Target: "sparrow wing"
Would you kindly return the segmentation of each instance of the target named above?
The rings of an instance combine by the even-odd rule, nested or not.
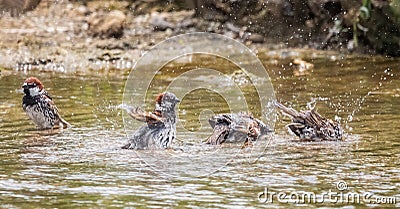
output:
[[[301,114],[297,111],[292,108],[289,108],[280,103],[276,101],[274,103],[276,107],[282,111],[284,113],[292,117],[292,118],[296,118],[301,116]]]
[[[147,122],[150,126],[150,124],[154,124],[158,123],[163,122],[162,117],[161,118],[157,112],[152,113],[150,112],[146,112],[140,108],[138,107],[129,107],[131,108],[126,108],[127,111],[130,116],[134,119],[143,122]]]
[[[146,115],[146,121],[149,126],[157,126],[161,124],[164,124],[164,117],[163,119],[162,115],[160,111],[156,111],[152,112],[148,112]]]
[[[226,140],[229,134],[230,126],[232,119],[230,114],[217,114],[210,118],[209,121],[210,126],[213,128],[213,132],[211,136],[207,139],[206,143],[214,145],[221,144]]]
[[[290,123],[292,124],[288,124],[287,127],[296,135],[300,137],[302,137],[303,134],[304,136],[303,131],[305,129],[305,125],[300,123]]]
[[[228,125],[230,125],[232,122],[232,118],[231,114],[218,114],[213,116],[209,119],[209,123],[212,128],[213,128],[217,125],[223,124]]]
[[[312,111],[307,111],[306,114],[306,122],[310,125],[319,127],[323,125],[323,124],[326,119],[324,118],[318,113],[314,110],[310,110]]]
[[[314,120],[318,120],[317,132],[318,136],[325,139],[326,140],[336,140],[342,138],[338,136],[341,134],[335,134],[340,132],[340,129],[338,132],[338,124],[329,119],[327,119],[323,117],[313,110],[312,109],[313,117],[316,119]]]
[[[229,133],[229,128],[227,125],[223,124],[216,124],[214,127],[212,135],[208,138],[206,143],[214,145],[221,144],[225,141]]]
[[[59,110],[52,99],[48,94],[47,91],[44,95],[43,93],[43,97],[48,105],[49,109],[53,110],[53,112],[54,112],[56,116],[59,120],[63,127],[65,127],[63,126],[70,128],[68,127],[72,127],[72,125],[62,118],[60,114],[59,115]]]
[[[261,133],[260,127],[258,122],[257,124],[257,121],[253,120],[249,125],[248,133],[248,137],[250,137],[254,140],[256,140]]]

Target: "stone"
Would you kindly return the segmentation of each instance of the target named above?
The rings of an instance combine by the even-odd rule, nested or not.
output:
[[[262,43],[266,40],[264,40],[264,36],[260,34],[256,33],[250,33],[252,34],[248,37],[248,41],[249,40],[254,43]]]
[[[152,16],[151,21],[150,21],[152,26],[155,31],[164,31],[168,29],[174,29],[175,25],[170,22],[166,20],[165,19],[163,16],[159,15],[153,13]]]
[[[108,13],[104,15],[101,15],[97,13],[93,13],[89,18],[88,20],[89,30],[89,34],[96,37],[97,36],[103,38],[119,38],[123,36],[124,24],[125,26],[126,19],[126,15],[121,11],[117,10],[113,10]]]
[[[6,12],[10,12],[12,16],[16,16],[27,11],[28,11],[32,10],[36,8],[40,2],[40,0],[0,0],[0,13]]]

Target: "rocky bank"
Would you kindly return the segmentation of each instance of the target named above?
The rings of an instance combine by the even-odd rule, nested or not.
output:
[[[335,1],[328,0],[290,1],[281,0],[269,1],[191,1],[144,1],[42,1],[33,10],[21,12],[4,12],[0,19],[0,66],[22,70],[37,68],[46,71],[74,71],[78,69],[93,69],[114,68],[129,69],[138,58],[155,44],[172,36],[184,33],[202,31],[223,34],[242,42],[253,48],[288,48],[292,47],[339,50],[348,53],[353,51],[372,54],[380,53],[392,56],[399,56],[399,24],[396,7],[388,1],[373,1],[368,5],[368,18],[361,15],[364,7],[361,2]],[[386,25],[379,24],[386,21]]]

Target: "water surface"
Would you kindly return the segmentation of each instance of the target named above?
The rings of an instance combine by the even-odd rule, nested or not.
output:
[[[13,70],[0,78],[0,159],[0,205],[6,208],[54,207],[62,208],[79,207],[151,207],[230,208],[287,208],[295,205],[276,200],[272,203],[261,203],[257,196],[267,188],[273,192],[312,192],[316,194],[337,190],[336,183],[344,180],[349,188],[343,192],[365,193],[369,192],[377,196],[396,197],[400,202],[400,143],[398,139],[400,135],[400,85],[398,66],[400,60],[378,57],[347,56],[334,53],[308,52],[298,52],[294,55],[290,52],[260,50],[258,54],[272,79],[277,99],[297,109],[306,109],[308,104],[317,108],[318,112],[330,118],[338,118],[348,134],[344,142],[298,142],[284,127],[290,120],[279,114],[274,135],[259,144],[267,148],[257,160],[248,160],[248,151],[242,151],[235,145],[227,145],[217,148],[202,147],[200,139],[206,137],[211,130],[207,125],[205,108],[217,113],[227,111],[226,101],[206,90],[199,90],[186,95],[178,109],[179,116],[187,130],[194,130],[193,136],[188,132],[175,143],[183,148],[166,152],[141,151],[140,156],[134,151],[119,149],[126,141],[122,111],[114,108],[121,103],[128,70],[70,74],[31,71],[27,73]],[[38,76],[55,100],[65,119],[74,127],[66,130],[36,131],[21,108],[22,94],[19,88],[27,76]],[[215,160],[210,161],[210,166],[219,165],[222,156],[228,156],[227,164],[215,172],[199,178],[196,172],[197,166],[191,157],[215,153]],[[164,155],[177,157],[180,164],[166,166],[179,171],[156,170],[144,162],[142,158]],[[176,74],[169,70],[179,65],[170,64],[157,79],[149,93],[149,99],[164,88],[163,84],[170,82]],[[315,65],[305,76],[295,76],[290,61],[298,55]],[[296,206],[307,208],[326,207],[342,207],[359,208],[379,206],[363,202],[359,204],[301,204]],[[218,68],[231,69],[220,62],[211,60]],[[251,98],[251,87],[242,87]],[[147,109],[152,109],[152,100],[148,99]],[[398,203],[385,205],[389,207],[400,207]],[[203,65],[208,60],[200,59]],[[197,64],[195,60],[188,67]],[[199,78],[207,81],[213,78]]]

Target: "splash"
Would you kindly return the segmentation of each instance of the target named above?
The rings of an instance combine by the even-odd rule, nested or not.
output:
[[[372,95],[376,94],[376,92],[389,83],[390,83],[393,81],[387,78],[389,77],[393,77],[395,75],[392,73],[392,69],[388,68],[386,68],[383,72],[384,74],[380,76],[380,80],[377,85],[370,90],[363,96],[357,100],[356,106],[351,113],[347,116],[346,125],[347,127],[349,122],[353,121],[354,117],[354,115],[362,109],[362,107],[366,100],[368,98]],[[371,76],[372,78],[378,75],[375,73]]]

